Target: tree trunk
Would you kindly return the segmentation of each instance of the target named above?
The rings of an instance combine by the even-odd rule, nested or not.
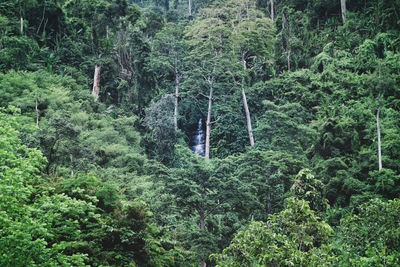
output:
[[[213,92],[213,86],[210,87],[209,98],[208,109],[206,125],[206,132],[205,151],[205,157],[206,161],[209,161],[210,147],[210,139],[211,121],[212,102]]]
[[[37,93],[36,91],[35,98],[35,104],[36,120],[36,125],[38,128],[39,124],[39,118],[38,103],[38,98]]]
[[[23,23],[23,19],[21,15],[20,20],[20,29],[21,35],[23,35],[24,29]]]
[[[175,132],[177,132],[178,128],[177,117],[178,119],[178,104],[179,90],[179,86],[180,78],[177,72],[177,70],[175,70],[175,99],[174,116],[174,122]]]
[[[289,49],[286,54],[287,66],[288,71],[290,71],[290,58],[291,52]]]
[[[188,0],[188,4],[189,18],[192,17],[192,11],[191,4],[191,0]]]
[[[216,56],[215,56],[213,68],[212,75],[211,79],[209,81],[210,87],[209,96],[209,100],[207,116],[206,127],[206,132],[205,151],[205,159],[208,163],[209,159],[210,149],[210,141],[211,121],[211,117],[212,105],[214,78],[215,73],[217,64],[218,56],[218,51],[216,51]]]
[[[252,131],[252,127],[250,113],[248,106],[247,99],[245,93],[244,86],[245,88],[245,72],[242,77],[241,87],[242,93],[243,103],[245,111],[247,124],[248,131],[251,148],[252,147],[254,146],[254,137]],[[245,57],[244,59],[245,54],[246,53],[242,52],[242,59],[243,69],[244,71],[247,69],[246,64]]]
[[[73,156],[74,155],[70,154],[71,169],[71,178],[75,177],[74,176],[74,172],[73,167],[74,166],[73,161]]]
[[[274,23],[274,1],[272,0],[270,0],[271,9],[270,13],[271,11],[271,19]]]
[[[95,98],[96,102],[98,100],[100,87],[100,76],[101,66],[100,64],[96,64],[95,69],[93,84],[93,87],[92,94]]]
[[[376,116],[377,124],[377,128],[378,146],[378,164],[379,172],[382,168],[382,163],[381,146],[381,140],[380,123],[380,110],[381,100],[381,96],[379,96],[379,103]]]
[[[290,63],[291,49],[290,32],[290,27],[289,18],[287,12],[285,11],[283,15],[283,19],[284,27],[286,32],[285,36],[286,42],[286,54],[287,66],[289,72],[290,70]]]
[[[341,13],[343,24],[345,24],[346,16],[346,0],[340,0],[341,8]]]

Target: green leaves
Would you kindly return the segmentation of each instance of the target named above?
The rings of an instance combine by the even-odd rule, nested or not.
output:
[[[400,203],[398,199],[392,200],[385,202],[378,199],[374,199],[362,205],[355,211],[346,215],[342,221],[338,234],[338,242],[341,246],[340,257],[344,264],[353,264],[357,262],[361,262],[360,266],[366,266],[370,264],[395,266],[399,264],[399,254],[398,250],[400,237],[399,228],[399,214]]]
[[[0,235],[0,264],[5,266],[12,265],[16,266],[48,264],[50,266],[66,263],[70,261],[71,256],[67,254],[57,257],[52,253],[56,252],[50,247],[48,247],[48,241],[56,235],[48,229],[52,227],[52,223],[45,222],[35,216],[46,209],[29,204],[33,201],[38,204],[46,198],[41,198],[40,195],[32,194],[34,192],[33,188],[38,187],[44,181],[38,176],[40,169],[44,167],[45,160],[40,152],[34,149],[30,149],[23,145],[17,136],[15,115],[7,114],[5,109],[1,109],[0,112],[0,167],[2,170],[0,173],[0,212],[1,216],[0,225],[1,230]],[[61,227],[65,230],[60,232],[64,235],[74,229],[73,234],[79,234],[74,227],[70,228],[66,223]],[[74,258],[71,262],[79,262],[83,263],[86,258],[82,253],[73,256]],[[61,218],[55,217],[58,223],[65,223]],[[44,215],[44,218],[51,220],[52,216]],[[64,210],[68,207],[67,203],[64,203]],[[73,216],[75,215],[68,212],[68,216]],[[10,112],[16,112],[11,107]],[[76,222],[69,220],[73,225]],[[73,208],[74,204],[67,208]],[[61,253],[65,252],[63,248]]]
[[[283,266],[302,265],[315,266],[321,264],[329,264],[331,257],[327,254],[331,250],[328,246],[328,237],[332,235],[333,231],[329,225],[319,219],[309,207],[307,202],[293,198],[288,198],[286,202],[286,208],[278,214],[270,215],[266,223],[260,222],[253,222],[237,233],[229,246],[220,254],[215,254],[210,256],[217,261],[217,266]]]

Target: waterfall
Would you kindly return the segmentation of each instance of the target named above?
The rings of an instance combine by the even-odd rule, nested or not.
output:
[[[196,131],[193,132],[193,139],[191,140],[191,144],[193,144],[189,147],[198,155],[203,156],[205,155],[205,133],[202,126],[202,119],[200,118],[198,122],[197,128]]]

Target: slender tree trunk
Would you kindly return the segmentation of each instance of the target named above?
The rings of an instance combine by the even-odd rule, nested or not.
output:
[[[241,86],[243,102],[244,107],[246,116],[247,125],[250,143],[251,147],[255,146],[254,145],[254,138],[252,130],[251,118],[250,113],[248,106],[247,100],[245,92],[245,74],[243,74],[242,79]],[[245,58],[245,54],[246,53],[242,52],[242,59],[243,69],[244,71],[247,69],[246,64]]]
[[[188,7],[189,17],[192,17],[192,13],[191,0],[188,0]]]
[[[213,70],[211,79],[209,81],[210,87],[208,108],[206,126],[206,132],[205,151],[205,159],[208,163],[209,160],[210,152],[210,141],[211,121],[212,103],[213,95],[213,91],[214,81],[215,77],[214,77],[216,69],[218,57],[218,51],[216,51],[216,54],[214,60]]]
[[[20,31],[22,36],[24,32],[24,25],[23,27],[24,20],[22,16],[20,18]]]
[[[38,128],[39,124],[39,118],[38,103],[38,98],[37,93],[36,91],[35,98],[35,103],[36,119],[36,125]]]
[[[206,132],[205,151],[205,157],[206,161],[209,161],[210,149],[210,139],[211,121],[212,102],[213,92],[213,85],[211,85],[209,95],[208,111],[207,115],[206,128]]]
[[[74,176],[73,163],[73,156],[74,155],[70,154],[71,168],[71,178],[75,177]]]
[[[205,213],[203,209],[204,208],[202,208],[199,215],[200,215],[200,230],[201,232],[205,231]]]
[[[101,66],[100,64],[96,64],[95,69],[93,84],[93,87],[92,94],[95,98],[96,102],[98,100],[100,87],[100,76]]]
[[[274,23],[274,1],[272,0],[270,0],[271,9],[270,14],[271,12],[271,19]]]
[[[177,70],[175,70],[175,99],[174,116],[174,122],[175,132],[177,132],[178,128],[178,124],[177,120],[178,116],[178,106],[179,90],[179,86],[180,78],[177,72]]]
[[[287,66],[289,72],[290,70],[290,61],[291,51],[290,34],[290,27],[289,18],[287,13],[286,11],[283,15],[284,29],[285,27],[286,33],[286,54]]]
[[[341,8],[341,13],[343,24],[345,24],[346,16],[346,0],[340,0]]]
[[[381,139],[380,122],[380,111],[381,99],[381,95],[379,95],[379,102],[376,117],[377,124],[377,128],[378,146],[378,164],[379,172],[382,168],[382,163],[381,146]]]
[[[45,7],[47,6],[44,5],[42,14],[42,18],[40,23],[37,29],[37,32],[36,32],[38,35],[41,28],[41,26],[44,20],[45,12]],[[44,27],[43,32],[45,29]]]

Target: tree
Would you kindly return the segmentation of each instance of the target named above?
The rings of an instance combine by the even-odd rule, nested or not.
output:
[[[278,214],[270,215],[267,222],[252,222],[245,228],[237,233],[229,246],[220,254],[215,254],[210,256],[217,261],[217,266],[283,266],[304,265],[311,266],[323,264],[332,264],[334,258],[330,254],[333,248],[329,246],[329,238],[333,233],[332,228],[325,222],[319,219],[310,208],[307,201],[289,197],[286,201],[286,208]]]
[[[273,43],[274,28],[270,20],[264,17],[261,12],[257,12],[255,8],[255,1],[232,1],[233,8],[231,22],[233,30],[233,50],[237,56],[242,66],[241,83],[241,91],[244,109],[245,111],[250,144],[250,146],[254,147],[254,141],[253,132],[250,114],[245,91],[248,66],[253,67],[255,66],[257,61],[266,61],[268,57],[272,59],[272,53],[271,53],[274,42]]]
[[[393,266],[400,264],[399,259],[399,253],[398,249],[400,240],[398,231],[399,227],[400,201],[397,199],[384,202],[378,199],[371,199],[368,203],[364,203],[353,212],[347,214],[342,220],[338,235],[338,239],[339,243],[341,264],[345,265],[350,264],[356,264],[362,266],[380,265]]]
[[[176,204],[180,214],[184,217],[186,222],[190,223],[187,227],[188,244],[201,260],[201,266],[206,266],[207,259],[209,254],[217,249],[216,245],[217,241],[220,237],[217,232],[218,226],[213,227],[212,218],[217,215],[223,214],[225,210],[230,211],[237,204],[247,200],[250,197],[246,188],[246,184],[242,183],[237,177],[233,177],[229,175],[223,175],[215,170],[211,163],[207,163],[200,157],[192,153],[189,149],[177,146],[178,167],[173,169],[170,179],[166,184],[166,190],[171,194],[175,194],[176,198]]]
[[[154,46],[150,60],[153,71],[158,74],[158,79],[159,86],[170,86],[165,81],[173,82],[175,87],[174,114],[174,123],[175,131],[178,131],[178,119],[179,111],[178,107],[179,97],[179,90],[183,79],[183,75],[185,71],[184,59],[187,55],[187,51],[188,49],[187,44],[183,39],[184,28],[181,24],[168,23],[162,30],[155,35]]]
[[[222,20],[218,18],[203,16],[206,18],[200,18],[187,28],[186,32],[186,36],[190,38],[189,43],[193,49],[191,51],[187,60],[191,61],[191,72],[196,74],[195,78],[202,77],[203,81],[202,86],[208,87],[209,92],[207,97],[208,103],[206,126],[205,157],[206,161],[208,161],[210,157],[210,141],[211,123],[214,92],[219,70],[221,68],[221,62],[228,33],[226,26]],[[204,10],[205,14],[208,10]],[[192,79],[194,78],[192,74]]]
[[[144,119],[144,125],[148,127],[151,131],[156,144],[155,154],[157,159],[161,162],[167,162],[171,160],[174,146],[176,142],[177,138],[177,134],[175,128],[175,115],[176,101],[175,103],[176,98],[172,95],[167,94],[162,97],[159,101],[153,102],[151,106],[146,110],[146,116]]]
[[[288,153],[275,151],[265,151],[254,149],[247,152],[235,156],[231,156],[222,161],[217,170],[225,175],[237,178],[248,186],[247,190],[254,197],[246,205],[242,203],[242,208],[249,204],[250,209],[243,209],[237,208],[239,218],[259,220],[266,220],[268,215],[282,210],[283,206],[283,201],[287,193],[294,182],[297,172],[302,168],[305,163],[293,157]]]
[[[255,131],[255,136],[264,142],[257,143],[256,148],[264,150],[271,150],[294,153],[300,155],[301,155],[311,149],[313,138],[316,134],[315,130],[310,126],[307,117],[311,115],[306,113],[309,111],[299,103],[282,103],[278,105],[265,99],[262,103],[262,107],[266,111],[259,117]]]
[[[298,173],[294,182],[290,189],[291,192],[296,198],[305,200],[309,202],[310,208],[316,211],[320,212],[324,212],[328,207],[329,209],[328,201],[323,194],[323,190],[324,184],[320,180],[316,179],[309,169],[302,169]]]
[[[1,107],[0,114],[0,135],[1,139],[0,158],[0,188],[2,195],[0,202],[0,212],[1,216],[0,225],[2,229],[0,236],[0,252],[2,256],[0,260],[0,265],[11,266],[42,265],[84,265],[88,259],[86,254],[68,249],[74,244],[69,238],[64,237],[62,242],[55,242],[49,247],[49,237],[54,236],[50,225],[35,216],[43,211],[48,203],[37,206],[30,203],[38,203],[47,197],[42,198],[38,193],[44,180],[38,174],[43,168],[46,160],[38,150],[27,148],[18,137],[16,118],[16,109],[11,107],[8,111]],[[80,209],[74,208],[76,203],[69,203],[72,210],[76,211]],[[85,202],[80,208],[85,207],[94,208]],[[80,232],[70,228],[75,235]],[[68,222],[63,229],[68,231]],[[55,205],[59,206],[60,202],[56,201]],[[12,115],[6,113],[10,111]]]
[[[68,121],[64,114],[55,114],[50,117],[48,121],[43,122],[44,126],[37,135],[37,138],[40,144],[44,151],[44,155],[47,157],[48,161],[45,169],[47,174],[55,173],[58,166],[66,156],[63,152],[63,158],[60,154],[60,151],[64,150],[70,150],[67,148],[73,148],[69,145],[79,136],[79,129],[74,125]]]

